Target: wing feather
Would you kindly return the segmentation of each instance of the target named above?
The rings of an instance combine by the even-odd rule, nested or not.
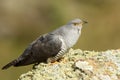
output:
[[[18,63],[17,63],[13,66],[18,66],[31,64],[37,62],[46,62],[49,57],[52,57],[58,54],[59,51],[61,50],[62,42],[59,38],[59,35],[53,34],[46,34],[44,35],[39,37],[37,40],[33,41],[33,43],[31,43],[21,56],[18,58]]]

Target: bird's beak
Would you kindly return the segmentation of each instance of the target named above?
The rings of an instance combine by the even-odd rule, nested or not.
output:
[[[89,23],[87,21],[83,21],[83,24]]]

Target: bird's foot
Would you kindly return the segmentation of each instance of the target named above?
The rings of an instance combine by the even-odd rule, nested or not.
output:
[[[57,61],[60,62],[66,63],[68,61],[63,57],[62,57]]]
[[[47,59],[47,63],[53,63],[57,60],[56,59],[52,57]]]
[[[54,58],[48,58],[47,63],[51,65],[58,64],[60,62],[66,63],[65,62],[67,61],[62,57],[57,60],[52,59]]]

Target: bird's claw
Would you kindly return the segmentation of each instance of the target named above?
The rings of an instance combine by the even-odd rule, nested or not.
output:
[[[47,61],[47,63],[54,63],[56,60],[55,59],[51,57],[52,58],[48,58]]]

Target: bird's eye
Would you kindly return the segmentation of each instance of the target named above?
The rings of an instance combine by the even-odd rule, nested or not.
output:
[[[75,27],[76,26],[80,24],[79,23],[73,23]]]

